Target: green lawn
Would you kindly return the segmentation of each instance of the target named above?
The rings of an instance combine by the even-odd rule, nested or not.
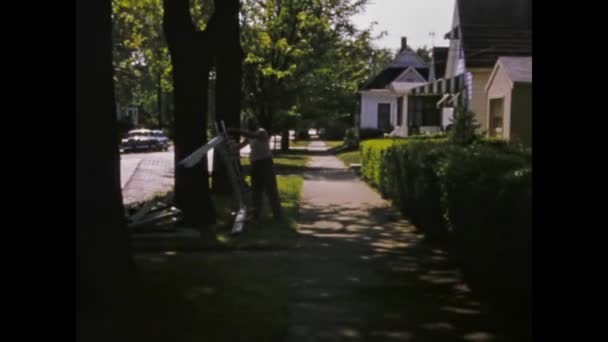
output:
[[[266,202],[258,224],[247,226],[242,234],[230,237],[229,232],[232,221],[231,212],[231,201],[227,198],[214,197],[214,201],[219,218],[215,229],[218,249],[208,249],[203,242],[195,248],[182,249],[178,242],[160,247],[158,252],[141,254],[136,259],[141,282],[138,289],[137,312],[133,313],[133,328],[142,327],[137,333],[140,338],[133,340],[160,341],[277,341],[283,339],[288,324],[285,310],[288,299],[288,276],[291,266],[287,258],[279,255],[289,253],[289,248],[294,246],[298,238],[297,221],[303,178],[298,175],[278,176],[278,185],[285,218],[280,221],[273,221]]]
[[[277,257],[267,253],[247,254],[236,254],[232,252],[219,253],[143,256],[136,259],[142,281],[142,285],[138,291],[142,304],[141,311],[134,314],[133,321],[142,321],[141,338],[133,341],[248,341],[277,341],[282,339],[288,323],[285,309],[288,299],[288,282],[287,277],[290,266],[285,258]]]
[[[336,155],[339,159],[343,161],[346,166],[348,166],[351,164],[360,164],[361,162],[361,154],[359,150],[355,150],[357,151],[350,151],[340,152]]]
[[[297,238],[297,218],[299,207],[300,196],[303,182],[303,178],[298,175],[278,175],[277,179],[281,203],[284,213],[284,219],[280,221],[275,221],[272,216],[266,197],[263,197],[263,210],[259,221],[255,224],[248,225],[242,234],[235,237],[228,234],[234,218],[230,215],[230,205],[225,205],[222,214],[222,223],[224,227],[217,236],[219,241],[223,244],[232,248],[272,249],[277,248],[285,248],[293,246]],[[246,181],[250,183],[250,178],[248,175]]]
[[[290,147],[306,147],[309,145],[310,141],[306,140],[297,140],[295,141],[290,141]]]
[[[285,173],[302,172],[309,158],[306,154],[291,152],[285,153],[278,151],[273,151],[273,160],[277,173]],[[241,165],[245,168],[245,172],[249,174],[249,169],[250,163],[249,158],[241,158]]]
[[[340,140],[336,141],[328,140],[323,140],[324,144],[330,148],[335,148],[341,146],[343,143],[344,142]]]

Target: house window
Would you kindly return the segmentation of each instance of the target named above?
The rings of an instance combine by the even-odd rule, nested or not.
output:
[[[493,137],[504,138],[503,126],[504,110],[504,98],[497,99],[490,99],[490,130],[489,134]]]
[[[377,128],[387,133],[391,132],[390,114],[390,110],[391,108],[390,103],[379,103],[378,106],[378,121]]]

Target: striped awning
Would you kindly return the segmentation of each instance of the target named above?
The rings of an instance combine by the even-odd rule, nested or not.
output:
[[[453,78],[445,79],[439,79],[435,81],[422,86],[416,87],[411,90],[411,94],[415,96],[420,95],[432,95],[457,94],[465,88],[465,74],[461,74]]]
[[[439,79],[435,81],[419,87],[414,88],[409,92],[413,96],[443,96],[441,100],[438,102],[438,106],[442,104],[448,106],[466,106],[466,102],[468,97],[466,94],[467,90],[466,83],[466,74],[462,74],[453,78],[443,79]],[[449,95],[449,99],[444,96]]]

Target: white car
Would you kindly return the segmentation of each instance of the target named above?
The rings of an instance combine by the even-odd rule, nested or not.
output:
[[[123,151],[151,151],[149,150],[158,151],[167,151],[169,146],[169,142],[167,137],[160,130],[138,129],[128,132],[126,138],[122,139],[120,149]]]

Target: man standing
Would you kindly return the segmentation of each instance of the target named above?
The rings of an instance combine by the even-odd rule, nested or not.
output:
[[[247,122],[248,131],[236,129],[229,129],[228,132],[238,133],[242,135],[246,138],[240,147],[250,144],[250,149],[251,173],[252,187],[253,215],[254,219],[258,219],[262,208],[262,193],[265,191],[275,219],[279,219],[283,216],[279,197],[277,184],[271,152],[269,144],[270,140],[269,136],[265,129],[261,128],[255,118],[250,118]]]

